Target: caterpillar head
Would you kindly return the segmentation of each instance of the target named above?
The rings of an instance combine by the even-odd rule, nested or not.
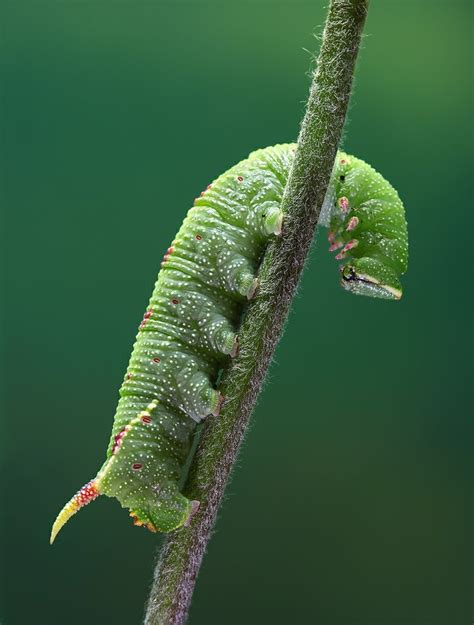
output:
[[[336,252],[335,260],[344,260],[344,265],[340,268],[342,278],[341,283],[344,288],[352,293],[385,299],[396,300],[401,299],[402,291],[399,276],[407,270],[408,244],[406,224],[403,205],[395,189],[377,172],[361,160],[340,152],[336,161],[331,183],[332,194],[328,198],[332,206],[330,211],[328,240],[330,244],[329,251]]]
[[[400,282],[394,271],[379,261],[371,258],[364,257],[362,258],[354,259],[349,263],[341,267],[341,285],[347,290],[356,294],[392,300],[399,300],[402,295],[402,290]]]

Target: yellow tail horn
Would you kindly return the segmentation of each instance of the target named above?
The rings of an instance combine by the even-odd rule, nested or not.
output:
[[[97,487],[96,480],[91,480],[79,490],[63,508],[57,517],[52,527],[50,539],[50,544],[52,544],[60,530],[73,515],[80,509],[95,499],[101,494]]]

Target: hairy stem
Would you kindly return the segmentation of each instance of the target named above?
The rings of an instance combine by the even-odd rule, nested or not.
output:
[[[165,540],[156,567],[145,618],[145,625],[181,625],[185,623],[197,576],[225,489],[253,410],[283,328],[311,243],[330,177],[345,120],[357,55],[369,0],[332,0],[328,11],[321,48],[299,137],[297,150],[282,202],[285,217],[282,237],[270,244],[265,254],[259,273],[260,284],[257,297],[248,308],[239,333],[240,351],[223,376],[221,387],[225,402],[219,418],[209,417],[206,421],[184,490],[187,497],[202,503],[190,526],[170,534]]]

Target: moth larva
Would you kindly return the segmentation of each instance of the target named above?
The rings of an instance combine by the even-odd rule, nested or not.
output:
[[[122,387],[105,461],[98,474],[71,499],[58,515],[51,532],[51,543],[61,528],[74,513],[101,494],[117,498],[122,506],[129,509],[136,525],[145,525],[149,530],[168,532],[188,523],[200,504],[189,500],[179,491],[178,482],[189,451],[195,425],[210,414],[218,416],[223,399],[215,385],[218,372],[238,350],[237,333],[245,301],[253,297],[257,286],[256,274],[261,256],[270,237],[280,235],[283,219],[280,204],[296,144],[283,144],[256,151],[215,180],[195,201],[175,239],[165,254],[153,293],[141,323]],[[338,153],[328,196],[332,198],[329,214],[331,250],[340,250],[336,258],[348,260],[342,268],[342,285],[354,293],[396,299],[402,295],[398,276],[407,269],[407,234],[403,206],[392,186],[364,162],[343,153]]]

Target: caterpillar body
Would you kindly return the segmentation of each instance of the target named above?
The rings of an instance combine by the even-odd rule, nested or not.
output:
[[[156,284],[139,329],[120,395],[105,461],[96,477],[79,490],[60,512],[52,527],[51,543],[68,519],[82,507],[101,494],[117,498],[123,507],[128,508],[135,524],[145,526],[152,531],[168,532],[189,523],[200,503],[186,498],[179,490],[178,484],[183,466],[188,456],[196,424],[210,414],[218,416],[223,398],[214,385],[219,371],[238,350],[237,332],[245,302],[256,294],[258,263],[269,239],[281,233],[283,219],[280,204],[295,150],[295,144],[284,144],[258,150],[220,176],[196,199],[175,239],[164,256]],[[398,300],[402,292],[398,276],[407,269],[407,233],[403,206],[394,188],[363,161],[339,151],[326,200],[325,221],[330,227],[330,250],[340,250],[336,258],[347,260],[341,269],[341,284],[351,292]]]

